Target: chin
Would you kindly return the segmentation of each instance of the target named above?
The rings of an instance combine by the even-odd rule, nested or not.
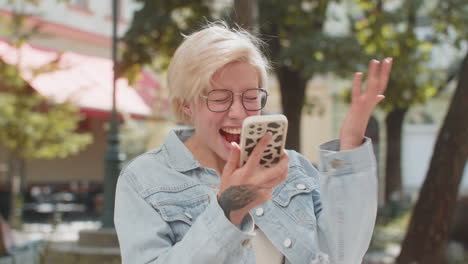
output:
[[[226,161],[229,159],[230,153],[231,150],[229,149],[225,149],[227,148],[223,146],[223,149],[219,148],[217,152],[216,153],[216,154],[221,160]]]

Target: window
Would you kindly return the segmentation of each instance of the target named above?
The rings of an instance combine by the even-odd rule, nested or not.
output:
[[[69,8],[80,13],[87,15],[91,15],[93,14],[90,9],[90,4],[89,6],[90,1],[88,0],[70,0],[69,3]]]
[[[73,0],[69,2],[71,3],[71,4],[77,7],[79,7],[85,9],[89,9],[89,5],[88,0]]]

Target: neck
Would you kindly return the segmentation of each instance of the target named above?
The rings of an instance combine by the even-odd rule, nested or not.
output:
[[[219,176],[221,175],[225,165],[227,162],[220,158],[217,154],[213,152],[197,139],[196,135],[194,135],[184,142],[185,146],[189,149],[195,158],[203,167],[207,168],[211,168],[215,169]]]

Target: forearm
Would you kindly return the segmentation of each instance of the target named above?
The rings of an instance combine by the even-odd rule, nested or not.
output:
[[[355,118],[355,116],[349,115],[345,117],[343,122],[342,127],[340,131],[340,151],[352,150],[360,146],[363,142],[365,134],[365,130],[368,124],[369,118],[363,118],[360,115],[359,118]],[[352,130],[346,130],[350,127],[356,128]]]
[[[207,263],[223,263],[233,261],[232,256],[232,252],[238,252],[240,260],[243,251],[249,250],[242,246],[242,241],[253,238],[253,232],[244,232],[226,219],[218,206],[213,204],[208,207],[206,212],[199,216],[194,224],[190,228],[181,241],[178,242],[170,248],[166,248],[152,263],[157,264],[185,264],[198,263],[202,264]]]
[[[207,208],[190,225],[189,229],[184,234],[181,229],[186,228],[185,223],[179,221],[173,222],[180,224],[174,231],[169,222],[164,219],[158,210],[137,194],[131,186],[131,183],[121,176],[117,186],[115,216],[115,225],[119,240],[123,263],[178,263],[223,263],[232,251],[241,251],[242,245],[241,241],[252,238],[253,221],[240,226],[240,229],[227,220],[217,202],[215,197],[211,197]],[[182,239],[176,239],[182,235]]]
[[[324,243],[323,248],[328,251],[335,263],[344,263],[348,264],[361,263],[363,257],[368,248],[374,227],[377,209],[377,182],[375,158],[373,154],[371,142],[368,138],[364,144],[355,149],[344,152],[337,152],[329,151],[323,154],[321,167],[323,175],[321,189],[321,197],[324,209],[324,213],[319,220],[319,239]]]
[[[247,185],[238,185],[232,186],[221,192],[217,196],[218,203],[222,210],[226,218],[230,221],[236,226],[240,224],[244,218],[249,212],[249,207],[247,207],[257,196],[258,187],[249,184]]]

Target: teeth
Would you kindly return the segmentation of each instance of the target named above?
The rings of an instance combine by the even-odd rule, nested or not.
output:
[[[241,128],[222,128],[221,130],[227,133],[232,134],[241,134]]]

